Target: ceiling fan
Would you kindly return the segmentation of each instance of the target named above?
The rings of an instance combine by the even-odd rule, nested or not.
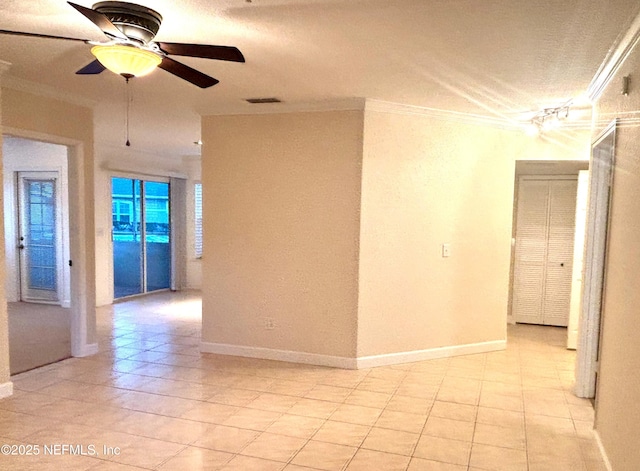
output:
[[[108,69],[127,78],[145,75],[158,67],[201,88],[207,88],[217,84],[218,80],[171,58],[170,55],[185,56],[245,63],[245,58],[236,47],[196,44],[160,42],[152,41],[161,26],[162,17],[159,13],[146,7],[131,3],[115,1],[105,1],[94,4],[92,9],[70,2],[66,2],[99,27],[109,40],[102,42],[96,42],[84,39],[6,30],[0,30],[1,34],[85,42],[93,46],[91,51],[97,59],[75,72],[81,75],[98,74]]]

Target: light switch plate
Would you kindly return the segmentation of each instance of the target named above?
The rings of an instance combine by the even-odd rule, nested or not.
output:
[[[450,244],[446,243],[444,244],[442,244],[442,256],[443,258],[448,257],[450,257],[450,250],[451,252]]]

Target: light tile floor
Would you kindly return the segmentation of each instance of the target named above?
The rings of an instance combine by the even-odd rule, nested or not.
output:
[[[146,469],[169,470],[310,471],[376,471],[551,470],[592,471],[605,469],[592,434],[593,410],[589,401],[578,399],[571,392],[575,354],[564,349],[565,329],[522,325],[510,327],[507,351],[352,371],[199,353],[201,304],[197,293],[163,294],[121,303],[98,310],[99,354],[88,358],[74,358],[14,377],[15,396],[0,400],[0,442],[10,446],[10,451],[32,453],[22,456],[0,455],[0,470],[123,470]]]

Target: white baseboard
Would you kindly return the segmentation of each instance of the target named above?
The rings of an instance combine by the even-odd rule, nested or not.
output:
[[[355,358],[341,357],[275,349],[205,342],[201,342],[201,352],[281,361],[347,369],[358,369],[376,367],[434,359],[504,350],[506,346],[506,340],[479,343],[404,352]]]
[[[11,396],[13,393],[13,383],[11,382],[6,382],[1,384],[0,385],[0,399]]]
[[[267,348],[205,342],[201,342],[201,352],[243,357],[273,360],[296,363],[316,365],[347,369],[356,369],[356,358],[341,357],[293,351],[272,349]]]
[[[93,355],[99,353],[99,346],[97,342],[92,344],[87,344],[83,345],[76,351],[72,352],[73,357],[85,357]]]
[[[608,471],[613,471],[613,468],[611,464],[605,449],[602,443],[601,439],[597,430],[594,430],[595,439],[606,468],[607,470]]]
[[[506,340],[499,340],[479,343],[420,350],[395,353],[362,357],[357,358],[357,369],[375,367],[443,358],[464,355],[483,353],[502,350],[506,349]]]

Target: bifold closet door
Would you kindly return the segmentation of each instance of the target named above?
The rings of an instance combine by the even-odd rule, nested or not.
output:
[[[568,321],[572,275],[573,244],[575,225],[575,207],[577,184],[576,179],[538,179],[520,178],[518,190],[518,205],[516,219],[516,238],[512,308],[516,322],[547,325],[566,326]]]
[[[572,180],[550,181],[549,198],[549,218],[545,290],[543,301],[543,321],[544,325],[567,326],[570,309],[571,288],[573,271],[573,250],[575,230],[575,214],[577,190],[577,180]]]

